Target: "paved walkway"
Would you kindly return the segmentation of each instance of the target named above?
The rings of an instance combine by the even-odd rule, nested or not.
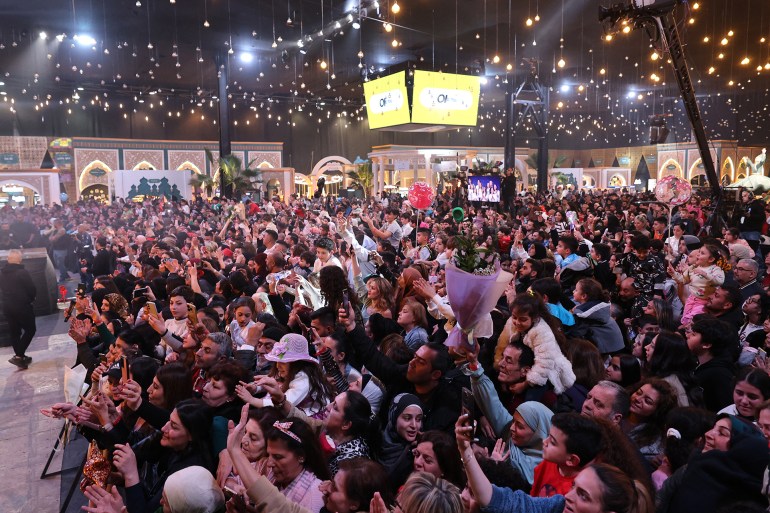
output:
[[[37,333],[27,353],[33,360],[28,370],[21,370],[6,361],[14,354],[11,347],[0,348],[0,476],[0,513],[58,513],[60,501],[60,476],[39,480],[40,475],[64,421],[51,419],[40,414],[39,409],[63,400],[63,369],[74,364],[76,356],[75,343],[66,335],[67,327],[60,312],[53,315],[37,318]],[[54,457],[51,472],[61,468],[61,452]]]

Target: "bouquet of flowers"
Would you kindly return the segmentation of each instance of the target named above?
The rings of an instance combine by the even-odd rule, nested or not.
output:
[[[457,245],[452,261],[446,265],[446,283],[447,297],[457,323],[455,327],[450,333],[445,344],[449,347],[475,352],[475,339],[492,336],[492,327],[490,313],[514,276],[500,268],[499,257],[493,248],[477,247],[472,237],[467,234],[457,236]],[[460,224],[464,218],[464,211],[458,207],[452,210],[453,219]],[[482,322],[488,318],[490,322]]]

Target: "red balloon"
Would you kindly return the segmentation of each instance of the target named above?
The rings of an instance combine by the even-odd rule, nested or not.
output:
[[[426,183],[424,182],[415,182],[409,187],[408,194],[408,200],[413,207],[419,210],[424,210],[430,208],[435,196],[435,190]]]

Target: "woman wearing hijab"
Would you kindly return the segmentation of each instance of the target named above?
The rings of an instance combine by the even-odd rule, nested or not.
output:
[[[404,269],[397,281],[396,302],[396,311],[400,311],[410,297],[421,302],[415,286],[415,281],[419,280],[423,278],[419,271],[410,267],[405,269]]]
[[[416,443],[417,437],[422,428],[423,407],[418,397],[412,394],[403,393],[396,396],[390,406],[388,414],[388,422],[383,434],[378,460],[385,468],[389,476],[392,491],[398,489],[405,481],[413,469],[413,455],[412,451]]]
[[[705,434],[705,442],[702,452],[692,457],[687,465],[676,471],[664,484],[658,495],[658,504],[657,511],[661,513],[712,513],[717,511],[723,506],[738,502],[762,504],[766,506],[766,501],[762,493],[763,475],[770,459],[767,441],[753,424],[736,416],[724,414],[719,416],[713,428]]]
[[[520,404],[512,416],[502,403],[492,381],[484,372],[482,367],[473,357],[468,362],[475,364],[477,370],[465,372],[471,375],[471,387],[476,403],[491,425],[496,437],[502,438],[507,428],[511,432],[508,444],[511,463],[531,485],[534,479],[534,469],[542,460],[542,443],[547,438],[551,425],[552,411],[542,403],[534,401],[527,401]],[[510,357],[507,353],[516,350],[510,346],[505,349],[503,361],[507,362]],[[509,375],[508,367],[504,362],[501,366],[500,375]]]

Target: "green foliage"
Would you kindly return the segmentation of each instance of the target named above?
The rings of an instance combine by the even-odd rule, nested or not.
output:
[[[373,187],[374,177],[370,162],[368,161],[365,163],[357,166],[356,170],[347,172],[348,177],[354,182],[359,184],[362,187],[365,197],[369,196]]]
[[[212,170],[217,169],[220,173],[220,183],[215,182],[213,177],[206,175],[199,175],[194,173],[190,183],[194,187],[215,187],[221,184],[221,194],[226,197],[234,197],[245,191],[253,188],[251,178],[260,178],[261,172],[257,169],[250,168],[256,159],[249,162],[247,167],[243,168],[241,159],[233,155],[229,155],[215,159],[211,151],[206,149],[206,155]]]

